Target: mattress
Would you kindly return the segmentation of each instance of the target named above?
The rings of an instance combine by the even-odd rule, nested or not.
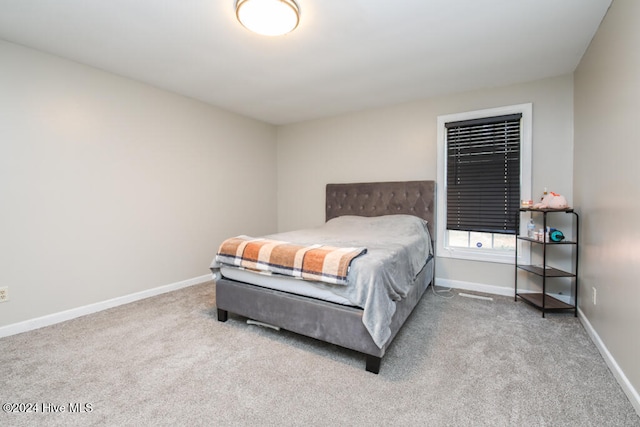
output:
[[[230,279],[263,287],[282,291],[344,305],[353,306],[353,304],[347,299],[334,293],[327,289],[320,288],[312,282],[305,281],[300,279],[288,277],[280,275],[267,275],[256,272],[231,267],[221,266],[220,271],[223,277]]]

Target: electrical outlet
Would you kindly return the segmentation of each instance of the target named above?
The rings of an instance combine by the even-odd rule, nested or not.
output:
[[[592,287],[592,291],[593,305],[596,305],[597,299],[597,295],[596,288],[594,287]]]
[[[3,302],[5,302],[9,300],[9,291],[8,287],[0,287],[0,303]]]

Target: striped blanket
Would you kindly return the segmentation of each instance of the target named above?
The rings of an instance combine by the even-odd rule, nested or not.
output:
[[[347,275],[351,261],[366,252],[366,248],[342,247],[337,247],[322,245],[303,246],[282,241],[266,239],[257,239],[246,236],[240,236],[224,240],[215,256],[218,263],[259,271],[276,273],[308,280],[345,285],[347,281]]]

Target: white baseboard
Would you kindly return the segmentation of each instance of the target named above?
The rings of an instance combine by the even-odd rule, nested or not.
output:
[[[436,278],[436,286],[450,288],[468,290],[483,293],[513,297],[514,295],[514,289],[510,287],[509,288],[472,282],[461,281],[448,279]],[[568,304],[572,303],[570,296],[566,295],[549,293],[553,297]],[[519,293],[535,292],[533,291],[521,290]]]
[[[640,395],[631,383],[613,357],[587,318],[582,311],[578,308],[578,317],[591,339],[594,343],[604,359],[607,365],[633,406],[639,416],[640,416]]]
[[[212,280],[212,276],[209,274],[178,282],[111,299],[104,301],[32,319],[0,327],[0,338],[26,332],[55,324],[122,305],[176,290],[206,282]]]
[[[436,278],[435,283],[437,287],[461,289],[483,293],[514,297],[514,292],[513,288],[508,288],[499,286],[489,285],[478,283],[447,279],[440,278]]]

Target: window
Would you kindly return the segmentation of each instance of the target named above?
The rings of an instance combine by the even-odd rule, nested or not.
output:
[[[530,199],[531,176],[531,104],[513,106],[438,117],[438,234],[439,256],[512,263],[515,249],[516,217],[521,199]]]

